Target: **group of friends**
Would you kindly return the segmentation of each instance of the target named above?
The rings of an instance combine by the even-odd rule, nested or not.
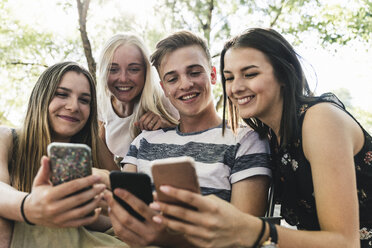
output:
[[[0,126],[0,247],[298,247],[372,247],[372,138],[346,109],[337,97],[330,92],[316,97],[310,89],[301,65],[300,57],[282,35],[272,29],[252,28],[225,42],[220,57],[220,71],[224,101],[222,117],[217,113],[213,102],[212,87],[217,81],[217,74],[206,43],[202,38],[188,31],[175,32],[158,42],[155,50],[151,55],[139,36],[131,34],[117,34],[110,38],[103,47],[98,66],[97,92],[95,81],[86,69],[74,62],[62,62],[49,67],[40,76],[31,93],[23,126],[18,129]],[[155,200],[149,206],[124,189],[110,190],[109,172],[116,170],[145,173],[151,176],[151,162],[157,159],[187,156],[194,158],[201,194],[165,185],[159,188],[162,192],[193,207],[192,209]],[[93,175],[54,186],[50,182],[50,170],[46,147],[52,142],[84,143],[92,148]],[[275,202],[281,205],[280,214],[294,229],[274,224],[261,217],[265,215],[270,185],[275,189]],[[113,194],[122,199],[144,218],[143,222],[130,214],[114,199]],[[121,158],[119,167],[113,158]]]

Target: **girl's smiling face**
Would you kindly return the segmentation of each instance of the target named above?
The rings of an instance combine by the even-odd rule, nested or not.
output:
[[[146,67],[144,61],[143,56],[140,50],[137,46],[129,44],[124,44],[126,45],[119,46],[114,53],[113,58],[111,64],[109,68],[107,85],[109,90],[116,99],[121,102],[128,103],[140,95],[143,89],[145,82]]]
[[[223,73],[226,80],[226,92],[232,103],[239,109],[239,114],[243,119],[248,118],[255,117],[266,123],[272,122],[274,117],[276,119],[281,117],[283,103],[282,88],[282,84],[278,82],[274,75],[274,71],[270,62],[262,52],[253,48],[232,48],[227,51],[224,58],[225,67],[223,69]]]
[[[72,71],[68,71],[63,77],[56,90],[55,94],[50,103],[48,109],[48,117],[51,129],[52,137],[52,141],[69,142],[72,136],[78,133],[85,125],[90,115],[90,110],[91,94],[89,81],[83,74]]]

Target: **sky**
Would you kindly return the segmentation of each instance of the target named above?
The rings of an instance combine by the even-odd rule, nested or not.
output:
[[[371,44],[368,52],[359,44],[355,44],[344,47],[338,48],[337,53],[321,48],[313,41],[308,36],[303,44],[295,48],[300,55],[304,58],[307,64],[313,67],[308,73],[311,77],[315,71],[317,76],[316,93],[319,94],[341,88],[345,88],[351,93],[353,106],[359,107],[372,113],[372,79],[371,75],[372,69],[372,53]],[[36,1],[20,0],[12,0],[11,2],[16,10],[15,15],[20,19],[28,23],[32,23],[48,30],[52,30],[69,35],[71,32],[71,26],[76,26],[77,16],[77,11],[73,12],[71,17],[66,19],[66,14],[60,9],[56,9],[54,0],[40,0]],[[98,18],[104,15],[114,15],[120,12],[120,8],[124,9],[128,13],[134,14],[137,20],[145,22],[152,22],[152,7],[157,0],[122,0],[118,1],[114,0],[106,0],[104,8],[97,10],[90,10],[89,14],[93,15]],[[314,89],[315,85],[314,80],[310,80],[311,88]],[[336,0],[341,2],[348,0]]]

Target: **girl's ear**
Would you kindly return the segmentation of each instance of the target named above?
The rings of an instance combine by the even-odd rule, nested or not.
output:
[[[217,75],[215,66],[212,66],[211,75],[211,82],[214,86],[216,84],[217,80]]]

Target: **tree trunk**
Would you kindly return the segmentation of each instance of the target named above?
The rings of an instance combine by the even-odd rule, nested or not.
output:
[[[79,17],[79,28],[82,41],[85,55],[87,60],[88,68],[94,79],[96,80],[96,63],[93,57],[90,43],[86,29],[86,24],[87,14],[89,6],[90,0],[77,0],[77,5]]]

